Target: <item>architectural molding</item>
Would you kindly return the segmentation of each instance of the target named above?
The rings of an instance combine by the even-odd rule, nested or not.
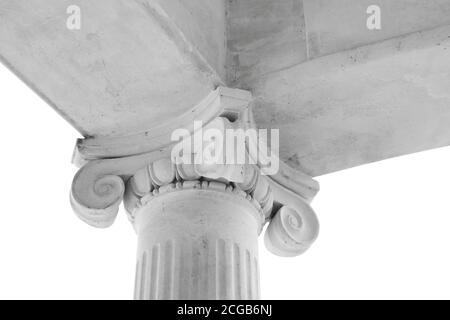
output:
[[[171,140],[171,135],[174,130],[181,128],[186,129],[193,134],[194,129],[193,125],[194,121],[201,121],[206,125],[218,117],[224,116],[230,119],[239,119],[244,127],[247,120],[250,106],[252,99],[252,95],[248,91],[223,87],[219,87],[208,95],[198,104],[192,107],[186,112],[155,127],[149,128],[143,132],[131,135],[123,136],[106,136],[90,137],[83,139],[79,139],[76,144],[73,157],[73,163],[78,166],[82,166],[85,162],[98,159],[128,157],[145,153],[155,152],[153,151],[165,152],[174,144]]]

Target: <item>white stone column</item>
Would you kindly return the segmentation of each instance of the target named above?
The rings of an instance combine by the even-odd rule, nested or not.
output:
[[[210,176],[220,176],[222,166],[209,166],[209,172],[201,174],[201,168],[195,165],[174,165],[169,157],[154,162],[139,171],[128,181],[125,196],[125,205],[138,236],[135,299],[155,299],[259,299],[259,287],[258,237],[272,208],[273,202],[272,191],[266,179],[259,174],[259,170],[251,166],[236,168],[243,178],[242,183],[235,183],[223,178],[215,179]]]
[[[219,182],[195,181],[180,183],[175,187],[161,191],[147,199],[145,205],[136,210],[134,223],[138,236],[137,268],[135,298],[140,299],[259,299],[258,237],[262,222],[261,212],[246,197],[234,192],[233,188]]]
[[[97,141],[82,141],[78,144],[75,160],[81,167],[72,184],[71,201],[74,210],[81,219],[92,226],[103,228],[110,226],[114,221],[122,201],[138,237],[135,299],[258,299],[260,295],[258,251],[258,238],[265,224],[270,223],[266,231],[265,242],[268,249],[276,255],[287,257],[299,255],[308,249],[317,237],[319,227],[316,215],[308,204],[318,190],[318,184],[311,178],[280,163],[279,171],[268,177],[260,163],[231,164],[218,162],[196,163],[174,161],[171,151],[174,145],[167,136],[183,122],[184,118],[142,136],[126,137]],[[249,95],[239,91],[221,88],[217,90],[194,110],[200,110],[207,128],[221,131],[254,128],[249,105],[251,100]],[[246,142],[241,138],[244,153],[253,141]],[[193,155],[199,150],[195,149],[186,154]]]

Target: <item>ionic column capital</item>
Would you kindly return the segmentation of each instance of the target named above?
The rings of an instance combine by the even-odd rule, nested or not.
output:
[[[234,181],[223,177],[217,178],[222,170],[221,166],[217,166],[217,172],[210,166],[208,171],[209,175],[204,173],[197,165],[174,164],[170,158],[163,158],[152,163],[140,170],[128,180],[125,196],[125,207],[129,215],[130,220],[134,222],[135,212],[144,206],[151,205],[151,201],[156,198],[163,197],[170,193],[191,190],[214,192],[243,199],[249,202],[256,210],[259,213],[257,219],[261,227],[270,219],[272,213],[273,203],[273,194],[267,178],[261,175],[259,170],[256,166],[246,165],[248,166],[235,167],[230,169],[238,172],[230,176],[242,175],[243,179],[239,181]],[[231,197],[229,201],[234,201]]]
[[[171,132],[180,126],[194,133],[188,121],[201,118],[206,126],[216,123],[232,124],[232,128],[237,129],[255,128],[251,111],[252,100],[250,93],[240,90],[219,88],[192,110],[193,116],[182,115],[187,119],[177,119],[161,127],[157,131],[153,129],[144,134],[131,137],[89,139],[78,143],[74,159],[81,167],[74,179],[71,192],[71,202],[75,211],[82,220],[95,227],[108,227],[113,223],[123,199],[131,221],[133,221],[136,209],[150,204],[155,197],[161,197],[168,193],[194,189],[212,191],[240,197],[250,202],[261,215],[261,229],[266,222],[273,221],[266,232],[266,243],[270,251],[282,256],[293,256],[304,252],[316,238],[318,233],[318,221],[313,211],[308,204],[318,191],[318,184],[311,177],[290,168],[280,162],[279,171],[270,176],[265,176],[260,163],[241,165],[218,164],[214,165],[179,164],[174,162],[171,156],[171,150],[175,144],[170,139]]]

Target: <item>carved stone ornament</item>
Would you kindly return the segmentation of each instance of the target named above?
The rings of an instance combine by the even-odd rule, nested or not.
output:
[[[73,209],[82,220],[95,227],[104,228],[109,226],[115,221],[122,200],[129,218],[138,234],[138,248],[135,299],[259,299],[259,271],[257,239],[265,224],[269,223],[265,236],[266,247],[274,254],[287,257],[299,255],[308,249],[318,235],[319,225],[315,214],[309,204],[318,191],[318,184],[312,178],[281,163],[278,172],[272,175],[264,175],[264,164],[257,160],[253,164],[237,165],[214,163],[203,164],[177,163],[173,158],[171,152],[176,144],[171,138],[172,131],[183,127],[194,136],[196,132],[194,121],[203,121],[203,128],[212,128],[219,131],[255,128],[251,112],[252,98],[250,93],[241,90],[219,87],[189,112],[170,122],[137,135],[117,138],[94,138],[78,141],[73,161],[81,167],[72,184],[71,201]],[[243,142],[247,151],[257,142],[249,139]],[[190,156],[195,157],[195,149]]]

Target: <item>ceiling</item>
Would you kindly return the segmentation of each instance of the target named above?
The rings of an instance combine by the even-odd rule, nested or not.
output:
[[[188,111],[219,85],[245,89],[253,93],[255,101],[255,117],[259,127],[280,129],[282,158],[291,166],[316,176],[400,155],[450,145],[450,0],[377,0],[381,13],[381,30],[369,30],[365,24],[369,16],[367,9],[373,2],[366,0],[164,0],[77,0],[82,16],[81,30],[68,30],[65,23],[68,16],[66,9],[74,2],[63,0],[0,0],[0,59],[86,137],[121,137],[143,132]]]

